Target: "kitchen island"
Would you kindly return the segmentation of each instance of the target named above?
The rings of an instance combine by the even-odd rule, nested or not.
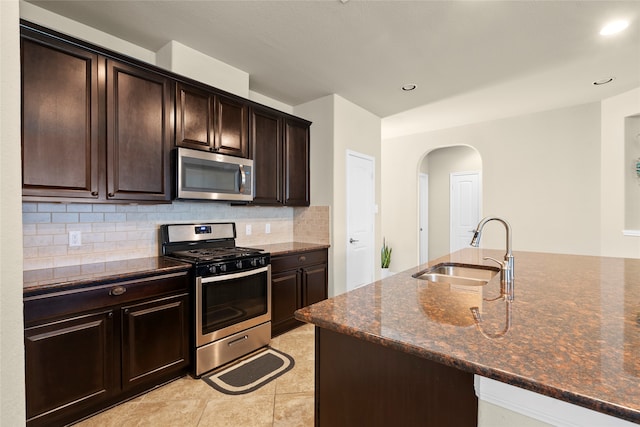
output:
[[[430,369],[443,369],[430,375],[435,386],[423,382],[424,393],[412,395],[418,409],[440,393],[449,401],[438,403],[444,412],[457,405],[452,400],[457,394],[467,412],[474,406],[468,395],[474,393],[469,378],[480,376],[632,422],[640,423],[640,260],[540,253],[515,252],[515,300],[509,305],[501,298],[499,274],[477,291],[416,279],[411,276],[429,266],[444,262],[495,265],[482,257],[502,258],[503,251],[468,248],[297,311],[296,319],[316,325],[316,423],[323,426],[328,421],[323,410],[323,401],[338,393],[345,403],[331,414],[331,422],[344,425],[357,419],[357,405],[370,408],[362,411],[387,416],[378,408],[390,406],[384,391],[396,387],[387,376],[389,360],[395,359],[397,364],[419,364],[396,378],[396,382],[413,388],[411,374],[419,371],[423,362]],[[383,383],[371,386],[371,396],[339,391],[332,382],[330,361],[335,362],[341,358],[352,371],[337,370],[343,376],[342,390],[367,390],[358,384],[367,378],[384,378]],[[476,324],[470,310],[471,306],[478,306],[482,316],[480,326]],[[450,376],[457,390],[444,390]],[[406,411],[416,409],[404,407],[397,410]]]

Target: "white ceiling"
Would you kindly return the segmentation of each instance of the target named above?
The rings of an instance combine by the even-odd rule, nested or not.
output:
[[[349,1],[329,0],[307,1],[101,1],[97,0],[51,1],[36,0],[31,3],[154,51],[174,40],[249,73],[251,90],[293,106],[334,93],[383,118],[384,135],[390,137],[422,129],[431,129],[514,114],[594,101],[640,86],[640,1]],[[625,32],[606,38],[597,34],[606,21],[620,18],[630,19],[631,25]],[[609,76],[617,78],[610,84],[596,88],[591,82]],[[414,92],[402,92],[401,86],[407,83],[418,84]]]

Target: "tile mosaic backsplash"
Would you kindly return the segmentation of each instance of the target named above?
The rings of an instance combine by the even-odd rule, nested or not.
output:
[[[330,206],[313,206],[308,208],[298,208],[294,209],[293,232],[294,236],[301,236],[296,240],[300,241],[324,244],[330,244]]]
[[[222,203],[178,202],[164,205],[70,204],[46,203],[23,203],[24,270],[29,270],[157,256],[159,252],[159,225],[169,223],[212,222],[236,222],[237,245],[247,246],[294,241],[329,244],[329,207],[323,206],[304,208],[231,206]],[[69,235],[71,231],[80,231],[80,246],[69,246]]]

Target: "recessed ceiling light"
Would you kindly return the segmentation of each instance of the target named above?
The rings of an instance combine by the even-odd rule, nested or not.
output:
[[[415,84],[406,84],[402,86],[402,90],[405,91],[412,91],[416,89],[417,87],[417,85]]]
[[[616,21],[613,21],[605,25],[600,31],[600,35],[606,36],[615,34],[620,32],[627,28],[629,24],[629,22],[625,20],[620,20]]]
[[[593,82],[593,85],[599,86],[600,85],[604,85],[612,82],[615,78],[613,77],[610,77],[598,80],[597,80]]]

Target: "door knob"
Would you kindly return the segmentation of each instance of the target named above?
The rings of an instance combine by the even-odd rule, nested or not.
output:
[[[359,241],[360,240],[356,240],[352,238],[350,238],[349,241],[349,243],[354,243]]]

